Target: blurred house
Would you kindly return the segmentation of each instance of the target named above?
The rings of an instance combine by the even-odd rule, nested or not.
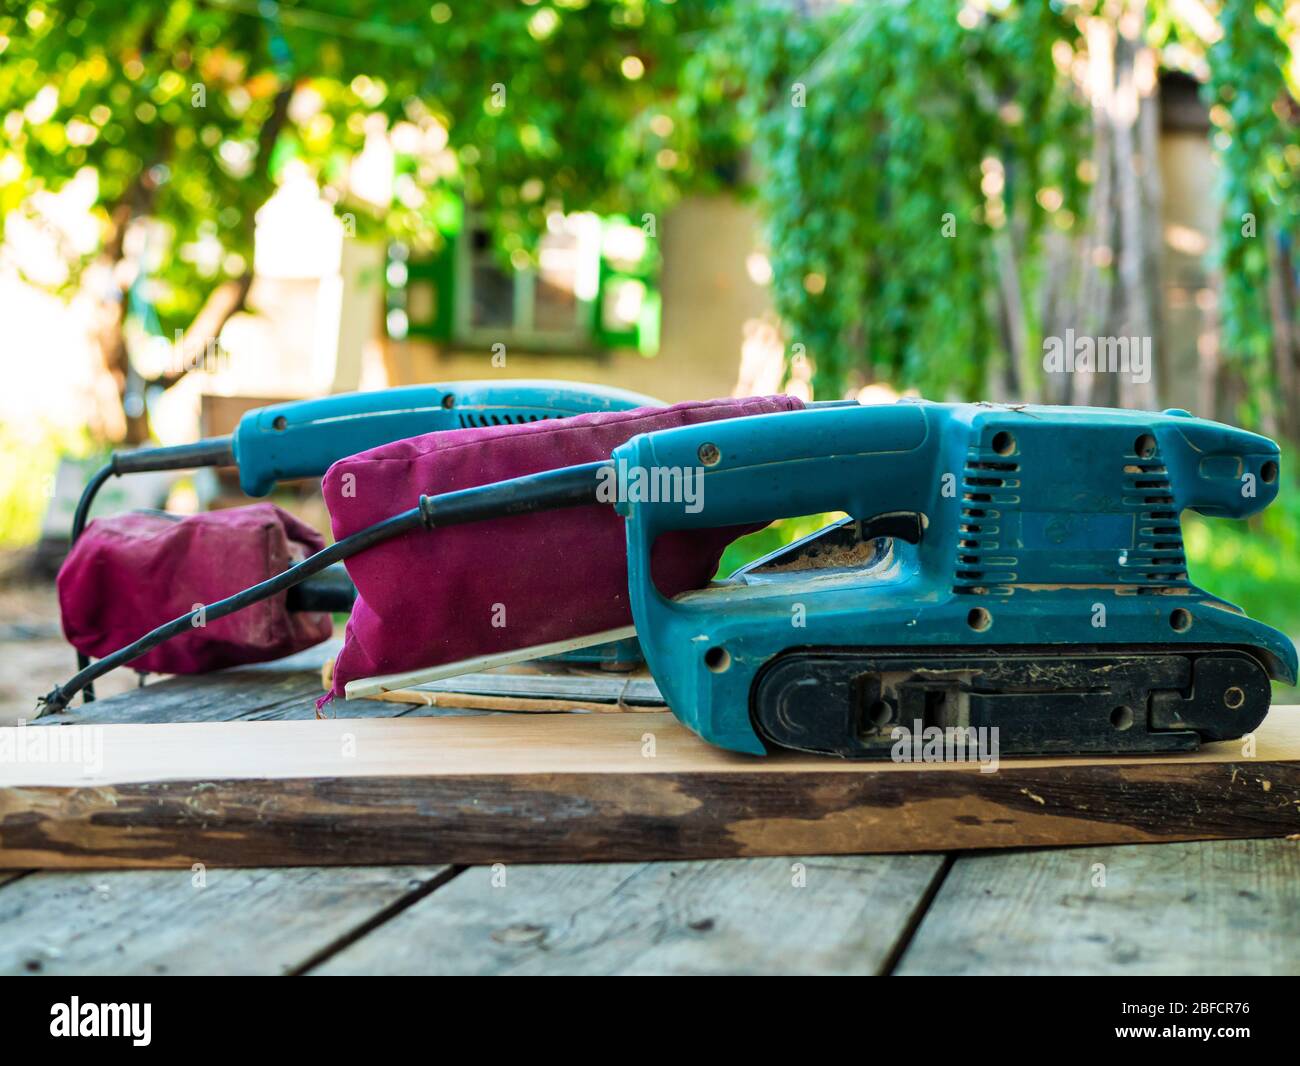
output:
[[[761,253],[758,222],[753,210],[727,197],[686,199],[656,224],[652,234],[642,225],[585,216],[555,220],[541,248],[537,273],[503,271],[488,247],[486,233],[471,221],[437,262],[399,266],[389,313],[388,367],[395,381],[490,377],[555,377],[615,384],[672,401],[728,395],[736,389],[745,331],[771,313],[765,261]],[[393,311],[406,315],[394,329]]]
[[[400,244],[383,245],[350,239],[311,185],[283,189],[258,215],[256,275],[247,313],[234,316],[221,335],[223,356],[218,366],[176,386],[167,400],[179,423],[202,406],[203,434],[226,432],[248,406],[270,400],[419,382],[475,378],[559,378],[617,385],[672,401],[728,395],[737,389],[743,346],[752,357],[756,337],[766,338],[760,359],[768,392],[779,388],[781,347],[773,322],[757,218],[752,209],[726,197],[687,199],[652,227],[589,215],[555,216],[541,245],[538,269],[517,271],[501,265],[482,226],[469,216],[436,256],[418,257]]]
[[[729,197],[695,197],[648,224],[583,215],[553,218],[535,271],[503,268],[484,227],[468,214],[437,255],[421,257],[398,243],[382,249],[338,236],[338,251],[315,251],[275,238],[290,254],[262,256],[263,234],[303,232],[305,227],[271,222],[259,229],[258,284],[253,303],[259,310],[258,385],[235,373],[220,390],[255,396],[295,395],[434,380],[493,377],[554,377],[620,385],[670,401],[802,386],[783,375],[783,343],[773,315],[759,221],[753,208]],[[1171,73],[1162,77],[1160,149],[1164,363],[1160,383],[1163,404],[1212,411],[1200,366],[1216,358],[1216,288],[1208,257],[1219,224],[1218,169],[1209,140],[1210,122],[1194,79]],[[251,340],[237,320],[222,339],[236,353]]]

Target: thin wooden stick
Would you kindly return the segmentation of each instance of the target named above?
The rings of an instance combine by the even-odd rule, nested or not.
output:
[[[394,673],[349,681],[345,688],[345,698],[350,699],[371,696],[383,691],[391,691],[471,673],[475,673],[634,637],[637,633],[632,625],[582,636],[481,656],[417,670]]]
[[[667,707],[661,704],[629,704],[621,701],[607,702],[554,697],[494,696],[461,692],[403,688],[368,694],[363,699],[446,708],[528,713],[562,713],[576,711],[605,714],[616,713],[666,713]],[[322,667],[322,686],[327,691],[332,688],[334,660],[329,658]]]
[[[529,698],[510,696],[490,696],[464,693],[406,689],[398,689],[375,694],[363,698],[373,700],[458,709],[537,713],[561,713],[579,711],[605,714],[616,713],[644,713],[661,714],[667,712],[667,707],[660,705],[633,705],[617,703],[572,700],[563,698]]]

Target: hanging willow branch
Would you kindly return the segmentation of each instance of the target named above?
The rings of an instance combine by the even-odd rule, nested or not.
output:
[[[730,51],[743,66],[753,123],[760,195],[774,273],[775,299],[792,344],[802,344],[815,365],[814,387],[825,396],[877,379],[920,386],[929,393],[971,395],[982,391],[993,366],[1013,388],[1035,372],[1040,326],[1020,294],[1041,269],[1038,237],[1045,224],[1068,230],[1079,213],[1078,153],[1087,151],[1086,111],[1060,64],[1062,43],[1071,54],[1077,34],[1073,22],[1046,4],[1015,5],[1002,15],[980,14],[954,0],[922,3],[865,3],[793,20],[787,5],[752,3],[740,7]]]

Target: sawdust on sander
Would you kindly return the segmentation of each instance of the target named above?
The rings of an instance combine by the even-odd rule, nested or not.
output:
[[[809,546],[799,558],[786,563],[776,562],[762,566],[761,572],[781,573],[818,569],[856,569],[878,561],[878,550],[879,538],[846,545]]]

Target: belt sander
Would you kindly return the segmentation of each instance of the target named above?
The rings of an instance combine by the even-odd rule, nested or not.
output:
[[[545,380],[503,379],[406,386],[274,404],[247,411],[232,434],[182,445],[143,448],[117,453],[87,483],[74,514],[70,538],[74,546],[85,530],[92,504],[103,485],[113,477],[150,471],[227,467],[237,468],[241,489],[250,497],[264,497],[283,481],[322,476],[336,460],[386,443],[426,433],[477,427],[524,424],[594,412],[625,410],[659,405],[659,401],[625,390],[604,386]],[[351,608],[356,591],[341,568],[318,576],[289,596],[289,610],[346,612]],[[573,655],[593,661],[634,662],[640,659],[634,642],[623,642]],[[85,699],[94,699],[93,686],[86,686]],[[84,668],[90,659],[79,653],[79,666]]]
[[[91,504],[102,485],[111,477],[140,472],[218,467],[237,467],[242,490],[251,497],[265,497],[280,481],[321,476],[335,460],[390,442],[434,431],[481,426],[519,424],[592,412],[660,405],[659,401],[624,390],[603,386],[543,380],[501,380],[407,386],[274,404],[246,412],[233,434],[182,445],[145,448],[115,454],[87,485],[74,517],[73,540],[84,529]]]
[[[1279,450],[1269,439],[1172,410],[1161,414],[1101,409],[904,401],[890,406],[835,405],[684,426],[635,436],[602,460],[411,501],[409,509],[350,536],[256,587],[205,608],[212,619],[293,587],[335,563],[396,537],[504,516],[595,505],[612,506],[625,521],[629,604],[645,659],[674,714],[705,741],[755,755],[788,748],[852,758],[889,757],[898,728],[995,728],[1002,755],[1182,751],[1251,733],[1269,710],[1272,680],[1294,683],[1298,657],[1289,639],[1189,581],[1181,533],[1181,512],[1242,519],[1267,507],[1279,489]],[[734,526],[836,510],[850,516],[703,589],[665,597],[650,577],[651,550],[659,537],[677,531]],[[87,682],[184,630],[194,616],[185,614],[50,692],[46,706],[61,707]],[[637,477],[668,471],[699,478],[693,505],[632,488]]]

